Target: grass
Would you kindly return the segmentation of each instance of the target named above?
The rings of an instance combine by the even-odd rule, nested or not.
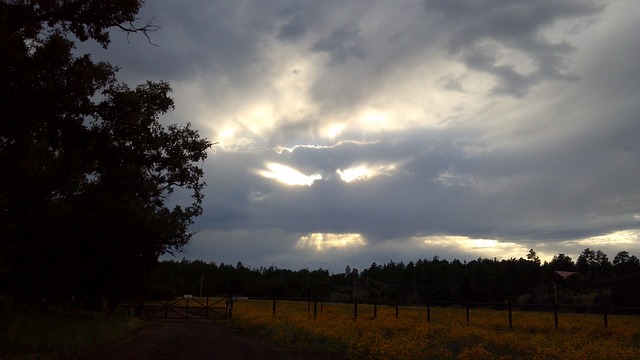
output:
[[[131,331],[143,326],[142,320],[135,318],[122,317],[115,319],[108,318],[101,312],[93,312],[64,309],[59,309],[54,312],[50,311],[46,312],[31,308],[17,308],[8,313],[4,313],[0,323],[0,359],[52,359],[62,354],[69,353],[101,343],[121,338]]]
[[[362,305],[358,307],[358,320],[353,320],[353,307],[345,304],[324,304],[323,310],[315,319],[307,303],[280,302],[273,317],[270,301],[240,301],[234,305],[234,323],[243,330],[268,336],[278,343],[305,349],[346,355],[350,359],[586,359],[614,358],[618,360],[627,359],[640,359],[640,316],[613,315],[609,316],[609,326],[605,329],[601,315],[560,313],[559,329],[555,329],[553,313],[518,311],[513,312],[513,328],[509,329],[506,311],[471,308],[470,324],[466,323],[465,309],[453,307],[446,308],[436,307],[431,308],[431,322],[426,322],[426,308],[401,307],[398,319],[392,306],[378,307],[378,316],[374,319],[372,306]]]

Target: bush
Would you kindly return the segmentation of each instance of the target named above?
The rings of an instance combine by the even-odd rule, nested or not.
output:
[[[177,293],[175,289],[165,283],[155,283],[150,286],[149,293],[149,300],[163,300],[167,301],[172,299],[176,297]]]

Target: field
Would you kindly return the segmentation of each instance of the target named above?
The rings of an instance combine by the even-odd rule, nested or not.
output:
[[[430,322],[427,322],[427,312],[425,307],[400,307],[397,319],[395,306],[378,306],[375,319],[373,305],[358,305],[358,317],[355,321],[353,304],[317,304],[315,319],[313,303],[278,301],[274,316],[271,301],[251,300],[235,302],[233,312],[234,323],[244,331],[259,334],[271,338],[281,345],[345,355],[350,359],[592,359],[640,359],[640,316],[608,315],[608,325],[605,329],[602,315],[563,313],[559,315],[559,329],[554,327],[554,314],[545,312],[513,311],[513,328],[509,328],[507,311],[471,308],[469,325],[467,324],[465,307],[431,307],[430,312]]]
[[[4,312],[0,326],[0,359],[9,358],[14,359],[43,359],[54,358],[59,354],[93,346],[100,343],[122,339],[133,330],[143,327],[143,322],[140,318],[123,317],[116,319],[107,318],[102,312],[93,312],[73,310],[66,308],[61,308],[44,312],[40,309],[28,308],[22,308],[9,312]]]

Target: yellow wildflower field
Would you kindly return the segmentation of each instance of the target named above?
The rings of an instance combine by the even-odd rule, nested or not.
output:
[[[398,317],[394,306],[378,306],[375,318],[373,305],[358,305],[358,317],[354,320],[354,304],[317,304],[315,319],[313,303],[277,301],[275,316],[270,300],[237,301],[234,305],[234,323],[245,331],[262,334],[282,344],[346,355],[350,359],[582,359],[640,359],[640,316],[608,315],[608,325],[605,329],[602,315],[561,313],[559,317],[559,329],[554,328],[554,313],[521,311],[513,311],[513,328],[509,328],[507,311],[471,308],[468,325],[464,307],[431,307],[429,323],[426,307],[400,307]]]

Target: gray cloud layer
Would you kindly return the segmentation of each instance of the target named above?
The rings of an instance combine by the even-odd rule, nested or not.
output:
[[[612,3],[549,0],[530,2],[490,0],[476,2],[435,0],[390,2],[384,1],[191,1],[187,2],[157,1],[148,3],[140,17],[152,18],[164,28],[152,37],[159,47],[145,44],[146,39],[132,38],[130,44],[118,33],[109,52],[83,46],[122,67],[121,76],[131,82],[161,78],[173,83],[178,109],[168,121],[192,121],[210,140],[219,140],[223,120],[239,129],[234,138],[244,145],[214,150],[204,166],[207,176],[206,209],[196,226],[202,230],[186,253],[190,258],[261,265],[343,268],[346,263],[365,265],[390,259],[413,260],[419,257],[475,258],[480,253],[454,246],[427,245],[418,238],[445,235],[497,240],[515,251],[536,247],[548,256],[562,252],[576,256],[588,243],[584,239],[640,229],[640,76],[636,68],[640,50],[640,19],[631,0]],[[320,252],[298,246],[300,237],[310,233],[358,233],[368,241],[365,247],[331,248]],[[286,165],[305,174],[323,176],[311,186],[289,186],[258,174],[270,162]],[[381,175],[346,184],[336,171],[361,165],[381,167]],[[640,256],[638,232],[621,243],[607,242],[591,244],[609,251],[628,250]],[[339,121],[345,129],[333,139],[322,135],[321,129]],[[383,123],[362,123],[362,116],[378,112],[388,117]],[[270,115],[248,115],[273,103]],[[292,147],[292,151],[275,151],[276,146]]]

